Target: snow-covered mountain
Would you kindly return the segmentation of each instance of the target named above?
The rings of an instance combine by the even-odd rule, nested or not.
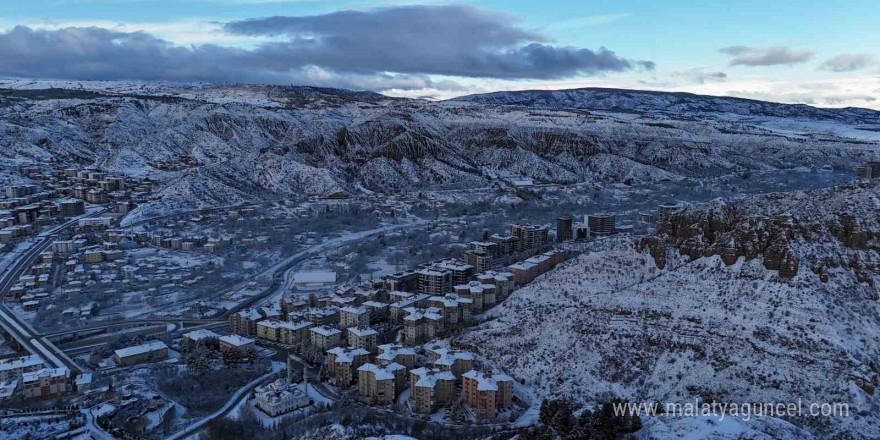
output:
[[[651,182],[663,179],[697,179],[742,171],[828,165],[848,170],[876,154],[880,133],[860,125],[876,119],[876,112],[858,109],[836,110],[804,108],[797,118],[766,117],[758,121],[732,110],[742,101],[731,98],[700,98],[704,109],[717,100],[718,119],[697,119],[685,107],[665,106],[665,114],[649,111],[634,114],[633,109],[654,109],[659,98],[670,100],[679,95],[618,91],[603,91],[608,100],[627,103],[604,106],[615,111],[592,112],[567,105],[563,108],[537,109],[529,106],[473,103],[479,96],[456,101],[436,102],[391,98],[373,93],[319,88],[213,84],[179,84],[124,82],[73,82],[0,80],[0,154],[10,162],[48,162],[86,166],[167,180],[157,202],[142,209],[170,210],[176,205],[230,204],[258,198],[318,195],[338,190],[392,191],[487,187],[506,176],[531,177],[536,183],[608,182]],[[777,104],[748,102],[768,108],[784,108]]]
[[[715,201],[683,210],[662,223],[657,236],[640,239],[616,238],[597,241],[594,248],[521,289],[489,313],[488,321],[466,332],[459,341],[499,365],[541,397],[566,396],[587,404],[610,394],[637,402],[735,402],[787,403],[847,403],[851,411],[849,417],[786,417],[784,421],[809,432],[805,434],[781,434],[779,422],[758,421],[745,425],[766,435],[746,434],[737,429],[716,438],[875,438],[880,424],[880,343],[876,337],[880,328],[880,184],[875,180],[819,190],[766,194],[733,202]],[[682,438],[687,430],[700,430],[696,422],[659,418],[650,422],[644,438]]]
[[[848,124],[880,124],[880,111],[858,108],[826,109],[800,104],[785,104],[730,97],[707,96],[681,92],[664,92],[601,88],[582,88],[576,89],[548,91],[542,90],[499,92],[464,96],[454,99],[458,101],[495,105],[505,105],[549,109],[582,109],[602,111],[664,114],[677,118],[688,116],[725,119],[732,115],[748,117],[773,117],[807,119],[822,121],[835,121]]]

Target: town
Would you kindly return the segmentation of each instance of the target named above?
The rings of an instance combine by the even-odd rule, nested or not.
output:
[[[155,218],[125,219],[137,205],[150,202],[153,182],[88,170],[21,167],[19,171],[35,184],[6,186],[2,201],[2,320],[5,341],[0,358],[0,399],[40,421],[21,428],[42,437],[67,433],[86,433],[95,437],[183,439],[201,431],[207,422],[233,411],[250,411],[261,426],[271,430],[313,414],[350,406],[439,425],[483,427],[488,432],[523,425],[536,411],[525,386],[457,338],[463,330],[484,320],[514,292],[583,251],[585,242],[619,234],[638,234],[634,224],[618,224],[616,213],[585,214],[581,223],[568,214],[554,219],[555,225],[509,223],[503,231],[484,229],[469,241],[459,241],[468,234],[444,234],[449,249],[459,249],[455,257],[409,251],[409,257],[390,264],[392,249],[407,241],[403,231],[440,231],[450,219],[428,221],[418,218],[418,196],[353,198],[340,192],[302,202],[280,200],[258,205],[197,209]],[[639,229],[649,228],[686,206],[670,202],[635,217]],[[858,168],[859,180],[880,176],[876,161]],[[371,265],[354,248],[384,263]],[[369,239],[381,244],[378,250],[362,246]],[[339,225],[312,226],[331,218]],[[207,396],[218,385],[227,391]]]

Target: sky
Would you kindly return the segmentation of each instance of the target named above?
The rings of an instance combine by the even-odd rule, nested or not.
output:
[[[590,1],[526,0],[395,1],[391,0],[0,0],[0,77],[91,80],[203,81],[311,85],[378,91],[389,95],[441,99],[468,94],[505,90],[604,87],[688,92],[834,107],[854,106],[880,109],[880,9],[875,0],[791,1],[594,0]]]

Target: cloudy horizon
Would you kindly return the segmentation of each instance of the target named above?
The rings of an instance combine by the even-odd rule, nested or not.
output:
[[[697,23],[704,10],[653,10],[643,1],[619,2],[613,10],[593,9],[589,6],[547,2],[543,11],[515,2],[437,3],[417,4],[266,0],[34,0],[54,7],[42,9],[38,15],[13,5],[0,21],[0,77],[82,80],[188,81],[310,85],[375,91],[393,96],[448,98],[467,94],[506,90],[608,87],[696,93],[833,107],[853,106],[880,109],[880,66],[872,44],[877,37],[863,38],[856,21],[849,31],[832,43],[791,28],[787,21],[804,19],[771,2],[766,5],[779,10],[775,26],[742,8],[730,15],[754,16],[751,33],[716,25],[716,32],[692,39],[680,27],[712,25]],[[159,5],[167,8],[164,14],[152,14]],[[675,21],[658,22],[668,13]],[[841,18],[827,17],[829,24]]]

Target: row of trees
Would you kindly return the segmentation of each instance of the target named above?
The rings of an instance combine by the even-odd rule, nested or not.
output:
[[[523,431],[520,435],[520,440],[553,440],[559,438],[566,440],[616,440],[641,429],[642,423],[639,416],[626,414],[620,415],[615,413],[613,405],[623,403],[619,398],[604,403],[595,410],[584,409],[576,416],[577,407],[572,401],[564,399],[557,400],[545,400],[541,405],[538,425]]]

